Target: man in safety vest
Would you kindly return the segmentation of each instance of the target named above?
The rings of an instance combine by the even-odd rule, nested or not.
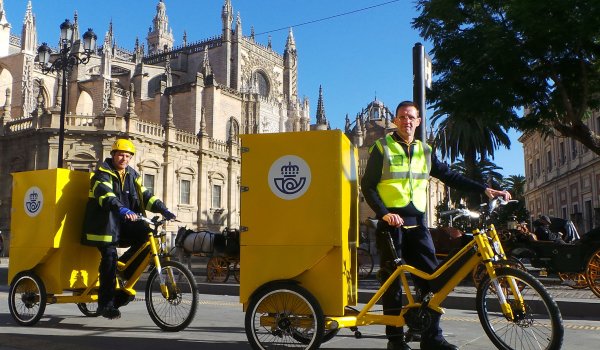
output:
[[[375,142],[370,151],[370,155],[361,184],[362,192],[368,204],[374,211],[379,221],[377,240],[383,279],[387,279],[392,268],[390,263],[393,259],[393,254],[387,242],[379,232],[386,231],[390,232],[397,255],[409,264],[428,273],[433,272],[438,264],[432,239],[424,218],[427,204],[429,176],[436,177],[449,186],[464,191],[485,193],[490,198],[504,196],[507,200],[511,198],[508,192],[494,190],[450,170],[448,166],[437,159],[430,146],[414,138],[415,131],[421,121],[416,105],[410,101],[404,101],[398,105],[393,122],[398,129]],[[444,338],[439,324],[440,314],[434,314],[430,326],[421,335],[420,349],[458,349],[455,345],[450,344]],[[402,307],[402,287],[399,278],[383,296],[383,304],[384,314],[398,315]],[[387,349],[412,349],[407,345],[402,327],[385,326],[388,339]],[[414,281],[422,296],[426,295],[430,290],[428,282],[413,276]]]
[[[100,163],[91,179],[91,186],[83,224],[82,244],[98,247],[101,254],[99,270],[98,313],[106,318],[113,319],[120,317],[119,304],[115,305],[115,288],[116,270],[118,258],[117,251],[117,246],[132,246],[122,255],[121,260],[126,261],[146,242],[149,229],[142,221],[137,221],[138,213],[143,214],[146,210],[158,213],[162,213],[165,218],[170,220],[175,219],[175,215],[169,211],[163,203],[153,195],[151,191],[143,186],[140,175],[128,165],[135,152],[135,148],[132,142],[126,139],[118,139],[112,144],[111,157]]]

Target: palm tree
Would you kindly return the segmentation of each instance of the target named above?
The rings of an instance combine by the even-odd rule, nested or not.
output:
[[[504,185],[507,190],[512,194],[513,198],[521,201],[524,200],[524,196],[525,188],[526,183],[525,176],[521,175],[510,175],[504,179]]]
[[[503,169],[498,166],[487,158],[482,158],[484,159],[475,162],[475,165],[470,175],[467,172],[467,168],[466,164],[463,160],[459,160],[453,163],[450,167],[453,170],[481,183],[486,183],[488,186],[496,188],[500,187],[503,182],[503,176],[497,171]],[[456,190],[451,190],[451,200],[456,203],[461,199],[465,199],[469,207],[476,207],[485,199],[482,195],[474,193],[467,193]]]

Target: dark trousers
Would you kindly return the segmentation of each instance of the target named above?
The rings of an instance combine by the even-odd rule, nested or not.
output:
[[[377,230],[376,241],[380,257],[380,267],[388,269],[388,273],[383,273],[383,277],[387,278],[395,268],[393,264],[394,255],[392,249],[396,251],[397,256],[402,259],[405,263],[425,272],[432,273],[439,263],[435,255],[435,248],[429,230],[424,226],[419,226],[412,228],[395,228],[391,227],[381,220]],[[402,285],[399,277],[394,281],[382,297],[384,315],[399,315],[402,307]],[[436,314],[430,327],[422,333],[422,338],[438,339],[442,337],[442,332],[439,326],[440,315]],[[413,275],[413,281],[422,296],[430,291],[429,282]],[[386,326],[386,335],[391,340],[402,337],[403,333],[402,327]],[[386,235],[381,234],[386,231],[390,233],[394,247],[390,247],[389,241]]]
[[[98,303],[99,307],[104,307],[110,304],[112,305],[115,296],[117,267],[118,257],[116,244],[109,245],[98,247],[101,255],[101,259],[99,267],[99,280]],[[142,221],[136,222],[127,222],[122,224],[120,232],[121,236],[118,245],[122,247],[131,246],[122,256],[121,260],[126,261],[146,242],[149,229]]]

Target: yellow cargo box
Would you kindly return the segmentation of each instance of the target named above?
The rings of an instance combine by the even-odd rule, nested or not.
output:
[[[241,214],[241,262],[240,301],[246,306],[253,292],[265,283],[276,280],[295,280],[317,298],[326,315],[343,315],[345,306],[357,304],[356,245],[358,234],[358,213],[357,150],[340,130],[250,135],[242,135]]]
[[[60,169],[52,169],[13,173],[13,180],[10,255],[8,283],[20,272],[31,270],[42,280],[48,294],[60,294],[63,290],[84,288],[97,279],[100,254],[96,248],[81,245],[80,241],[83,218],[89,190],[90,173]]]

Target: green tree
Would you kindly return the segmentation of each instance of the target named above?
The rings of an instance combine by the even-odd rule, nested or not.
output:
[[[468,176],[472,179],[481,183],[485,183],[492,187],[499,187],[499,185],[503,183],[503,176],[497,171],[503,169],[488,159],[484,158],[475,162],[474,169],[470,174],[467,174],[467,167],[465,162],[461,160],[456,161],[450,166],[452,170],[462,174]],[[468,192],[462,192],[451,188],[450,195],[451,199],[454,203],[458,203],[461,199],[465,199],[468,207],[472,209],[479,207],[479,205],[487,200],[486,196],[481,194]]]
[[[600,136],[588,128],[584,121],[600,106],[600,1],[596,0],[478,0],[417,0],[416,5],[420,13],[413,21],[413,27],[421,32],[421,36],[433,43],[432,54],[435,81],[427,98],[438,115],[452,116],[457,115],[481,118],[487,122],[497,122],[501,125],[516,126],[523,131],[539,131],[543,133],[555,133],[576,139],[595,153],[600,154]],[[524,115],[519,111],[526,107]]]
[[[521,201],[524,200],[525,189],[526,181],[525,176],[521,175],[510,175],[504,179],[504,186],[511,194],[513,198]]]

